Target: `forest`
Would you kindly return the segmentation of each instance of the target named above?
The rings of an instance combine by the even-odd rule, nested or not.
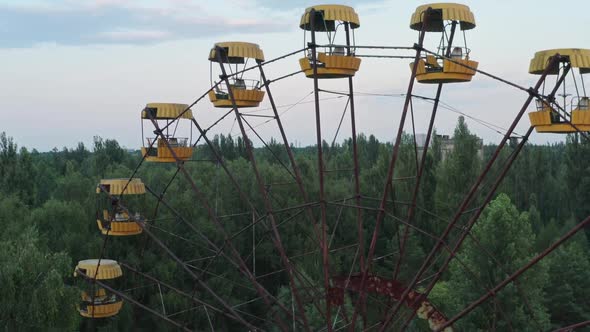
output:
[[[116,260],[159,279],[210,304],[216,301],[147,236],[111,237],[106,241],[97,228],[97,206],[101,204],[96,188],[101,179],[139,177],[153,193],[125,202],[146,216],[151,231],[228,303],[261,318],[247,317],[266,330],[276,330],[270,318],[278,313],[269,312],[262,301],[249,301],[257,296],[242,275],[222,258],[210,260],[210,248],[178,218],[182,216],[219,246],[224,240],[174,164],[141,163],[141,152],[124,150],[115,139],[94,138],[93,145],[42,152],[21,147],[6,133],[0,134],[0,310],[0,324],[3,330],[124,331],[176,331],[174,326],[128,302],[115,317],[91,320],[79,316],[80,292],[89,285],[72,274],[78,261],[102,256]],[[590,214],[590,143],[575,135],[568,135],[563,143],[539,145],[527,143],[474,228],[466,241],[428,298],[442,312],[451,317],[515,271]],[[546,331],[590,319],[590,229],[585,229],[491,299],[455,324],[455,331]],[[240,232],[254,218],[207,146],[201,143],[185,166],[230,234],[236,234],[231,241],[266,289],[290,309],[293,304],[287,273],[276,273],[283,268],[264,221],[257,227]],[[437,137],[427,155],[427,163],[413,223],[427,234],[440,234],[497,146],[484,144],[483,159],[478,154],[479,140],[461,117],[453,134],[454,149],[445,156]],[[224,331],[246,330],[221,312],[195,307],[191,300],[125,269],[123,277],[115,285],[139,302],[184,324],[188,329]],[[311,283],[322,285],[321,256],[311,236],[313,228],[305,214],[290,209],[279,215],[280,233],[285,250]],[[299,205],[303,202],[285,166],[290,164],[284,146],[272,139],[268,147],[256,147],[255,156],[275,209]],[[362,134],[358,138],[363,205],[377,207],[393,145]],[[327,210],[333,248],[344,248],[331,254],[331,274],[348,275],[356,251],[346,248],[358,237],[356,209],[333,203]],[[334,202],[353,195],[351,139],[336,144],[324,143],[327,200]],[[231,173],[258,208],[263,206],[242,138],[220,135],[211,138]],[[404,180],[417,172],[413,136],[405,134],[401,145],[389,211],[402,218],[406,212],[403,203],[410,201],[413,182]],[[399,258],[397,248],[402,226],[388,216],[378,237],[374,274],[390,276]],[[408,283],[434,244],[433,238],[411,231],[398,279]],[[318,196],[316,147],[292,147],[310,197]],[[323,319],[310,299],[304,299],[311,326],[320,326]],[[366,243],[370,241],[375,212],[364,212]],[[429,331],[428,324],[415,318],[408,331]],[[501,150],[499,166],[515,151],[514,143]],[[383,306],[369,306],[367,315],[382,315]],[[486,191],[482,189],[472,207],[482,202]],[[349,294],[345,303],[351,311],[353,294]],[[489,172],[492,176],[500,173],[498,165]],[[160,203],[157,196],[165,197],[166,204]],[[314,205],[313,213],[316,217],[320,210]]]

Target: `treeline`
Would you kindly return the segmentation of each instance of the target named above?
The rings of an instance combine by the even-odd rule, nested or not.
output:
[[[91,321],[80,317],[76,310],[84,283],[71,276],[77,260],[99,257],[105,240],[96,227],[97,195],[94,188],[101,178],[128,178],[141,160],[140,151],[126,152],[115,140],[96,138],[89,149],[80,142],[76,148],[40,152],[20,147],[5,133],[0,134],[0,284],[0,323],[5,330],[37,329],[86,330],[174,330],[171,325],[127,303],[116,317]],[[493,287],[590,213],[590,144],[573,134],[563,143],[547,145],[526,145],[454,261],[433,290],[429,299],[448,316],[452,316]],[[454,325],[457,331],[529,331],[546,330],[590,319],[590,258],[587,234],[581,233],[487,303]],[[136,173],[157,196],[165,191],[163,203],[151,195],[127,202],[149,219],[150,229],[230,305],[244,304],[257,296],[243,275],[222,258],[206,261],[212,254],[202,237],[183,224],[187,221],[220,246],[225,236],[214,226],[186,180],[173,164],[144,163]],[[428,234],[440,235],[496,146],[484,146],[483,161],[478,155],[478,140],[461,117],[454,133],[454,150],[445,155],[438,137],[428,153],[413,224],[425,233],[411,231],[397,278],[408,283],[435,242]],[[232,237],[232,244],[259,278],[261,284],[290,308],[292,303],[286,273],[274,273],[284,267],[269,237],[267,219],[253,230],[243,231],[252,221],[251,206],[244,202],[206,144],[198,145],[193,160],[184,165]],[[283,146],[274,139],[254,152],[275,211],[285,208],[277,217],[282,242],[297,268],[312,283],[320,285],[323,277],[312,226],[304,212],[286,209],[303,203],[288,167],[289,159]],[[343,203],[354,196],[352,141],[348,139],[338,144],[323,143],[326,173],[327,218],[334,248],[344,248],[330,254],[332,275],[348,275],[356,252],[346,247],[358,242],[357,211]],[[411,135],[403,136],[383,227],[378,240],[373,273],[388,277],[396,267],[403,226],[394,220],[406,216],[415,181],[417,152]],[[195,292],[201,301],[217,303],[212,295],[200,287],[152,241],[144,236],[110,238],[103,257],[119,260],[190,293]],[[218,313],[198,308],[188,299],[127,271],[119,287],[142,303],[170,315],[193,330],[208,330],[210,322],[219,330],[241,330],[241,326]],[[376,208],[383,193],[392,144],[378,141],[374,136],[358,135],[362,205]],[[220,135],[211,139],[239,185],[259,211],[265,211],[242,139]],[[293,148],[309,196],[314,200],[319,196],[316,148],[312,147]],[[508,145],[500,153],[498,165],[492,168],[482,190],[458,224],[463,225],[481,204],[488,188],[516,147]],[[244,311],[270,321],[254,321],[270,330],[271,316],[263,302],[254,301],[241,307]],[[370,243],[376,213],[363,211],[365,243]],[[311,324],[321,325],[322,317],[309,299],[305,304]],[[409,328],[413,331],[429,331],[428,324],[417,318]],[[384,314],[376,301],[366,314],[374,320]],[[432,273],[447,254],[443,251],[433,266]],[[315,205],[311,211],[317,220],[320,211]],[[458,230],[451,233],[449,245],[457,238]]]

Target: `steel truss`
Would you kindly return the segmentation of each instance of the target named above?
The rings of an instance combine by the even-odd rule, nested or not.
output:
[[[483,253],[492,258],[507,276],[505,280],[490,289],[479,279],[485,294],[450,319],[446,318],[441,330],[448,327],[491,298],[513,281],[534,320],[526,295],[518,286],[517,278],[590,223],[590,217],[583,220],[557,241],[511,275],[494,256],[482,246],[470,231],[490,201],[532,133],[533,127],[529,128],[514,151],[500,164],[499,156],[534,97],[552,101],[569,70],[568,65],[549,95],[541,95],[539,91],[551,67],[562,59],[556,54],[533,88],[526,88],[480,69],[472,68],[476,72],[527,93],[527,98],[504,135],[502,140],[450,220],[444,219],[417,204],[436,117],[444,84],[438,83],[434,98],[413,95],[418,62],[422,53],[435,54],[423,47],[425,31],[420,32],[417,43],[412,46],[351,46],[349,26],[345,24],[346,42],[343,46],[349,56],[356,49],[402,50],[415,52],[413,65],[396,136],[393,146],[381,197],[375,198],[363,195],[357,137],[354,80],[348,76],[348,91],[337,93],[348,100],[341,119],[350,111],[352,155],[353,164],[337,170],[327,170],[323,148],[320,93],[335,93],[320,88],[317,69],[314,65],[313,89],[316,133],[318,198],[311,197],[291,146],[271,89],[273,85],[300,72],[299,71],[268,80],[264,66],[305,51],[311,51],[311,61],[315,63],[317,44],[311,19],[311,42],[304,48],[265,62],[259,61],[253,66],[228,74],[223,61],[227,56],[221,47],[215,51],[222,75],[219,81],[197,99],[173,121],[162,127],[149,115],[156,135],[162,140],[176,161],[176,170],[160,193],[146,185],[147,190],[156,200],[152,221],[161,220],[156,217],[164,208],[203,242],[197,245],[208,250],[208,257],[179,257],[162,238],[162,234],[178,236],[148,222],[138,221],[146,237],[141,251],[159,249],[161,253],[178,264],[193,281],[192,290],[182,289],[140,270],[140,267],[121,262],[122,268],[144,279],[190,300],[193,307],[186,310],[203,308],[211,325],[210,314],[222,315],[250,330],[260,330],[269,324],[275,324],[283,331],[303,329],[309,331],[319,328],[312,325],[308,317],[309,306],[313,306],[325,323],[323,329],[333,331],[338,324],[354,332],[359,326],[359,315],[364,330],[378,329],[383,332],[393,324],[403,331],[413,319],[419,306],[455,259],[468,273],[474,274],[456,256],[466,238],[470,238]],[[193,117],[192,122],[200,134],[192,145],[196,147],[201,140],[214,157],[211,161],[218,166],[248,210],[224,216],[217,213],[207,196],[175,153],[163,132],[191,108],[196,106],[211,91],[221,84],[226,84],[232,108],[207,128]],[[411,231],[427,236],[436,242],[409,283],[404,284],[392,302],[381,301],[369,293],[368,280],[373,277],[373,262],[398,254],[389,279],[397,282]],[[263,206],[258,206],[242,186],[215,145],[208,136],[209,131],[232,114],[237,122]],[[274,202],[270,188],[277,184],[267,183],[261,173],[249,132],[258,138],[294,182],[286,183],[296,185],[300,201],[295,207]],[[239,111],[228,79],[252,70],[258,70],[272,111],[271,115],[258,115]],[[206,211],[209,220],[224,240],[217,244],[173,207],[166,195],[171,184],[182,179],[189,184],[198,204]],[[222,278],[209,270],[218,259],[238,270],[242,279],[234,282],[254,293],[252,299],[239,304],[230,304],[206,283],[209,278]],[[303,215],[311,227],[311,233],[305,235],[318,247],[289,255],[282,241],[280,229],[283,224],[297,222]],[[411,116],[417,174],[394,178],[408,112]],[[266,117],[265,123],[276,122],[289,163],[282,161],[245,117]],[[412,98],[426,98],[433,103],[422,154],[418,157]],[[256,275],[256,246],[269,239],[280,257],[282,269]],[[385,218],[393,220],[402,230],[398,234],[398,252],[376,257],[377,244]],[[122,291],[114,289],[96,278],[79,272],[85,279],[118,295],[130,303],[183,330],[191,330],[186,324],[176,321],[169,315],[149,307]],[[351,172],[352,196],[329,201],[325,176],[335,172]],[[356,242],[332,245],[344,209],[353,209],[356,223]],[[417,211],[426,211],[447,224],[442,234],[430,234],[413,223]],[[288,278],[290,299],[279,298],[264,287],[259,280],[277,274]],[[310,255],[321,256],[321,281],[313,280],[297,267],[297,259]],[[335,285],[348,289],[353,279],[356,295],[352,312],[347,312],[346,306],[335,304],[333,294]],[[330,261],[331,253],[348,250],[354,258],[345,276],[336,275]],[[400,202],[393,197],[397,183],[402,181],[413,183],[410,202]],[[252,222],[233,234],[227,230],[224,220],[252,215]],[[233,242],[236,237],[250,231],[253,235],[251,253],[240,252]],[[384,318],[371,323],[366,312],[368,298],[380,304]],[[248,304],[262,301],[270,314],[266,317],[259,317],[247,311]],[[444,59],[468,68],[449,57],[457,23],[453,22]],[[328,231],[328,208],[336,208],[340,210],[330,235]],[[208,293],[216,302],[210,304],[198,298],[199,290]],[[495,307],[511,328],[509,315],[495,302]],[[119,197],[112,196],[102,187],[113,203],[126,210]],[[418,297],[410,299],[417,286],[426,283],[425,287]],[[106,254],[108,231],[100,253],[99,262]],[[133,171],[128,183],[136,176],[144,161],[145,156]],[[265,231],[256,241],[253,237],[259,224]],[[452,230],[460,233],[453,243],[449,242]],[[501,170],[495,177],[489,176],[494,165]],[[436,261],[443,259],[433,274],[428,274]],[[478,207],[471,207],[480,195],[485,197]],[[582,322],[560,330],[586,326],[589,322]],[[206,262],[205,268],[195,268],[191,263]],[[457,224],[463,216],[469,216],[466,225]],[[399,217],[397,211],[401,205],[405,211],[404,217]],[[400,309],[406,305],[412,308],[401,315]],[[368,235],[370,240],[368,248],[364,246]],[[390,55],[395,58],[409,58],[401,55]],[[374,225],[367,222],[374,217]],[[339,124],[334,140],[340,130]],[[372,232],[365,233],[372,226]],[[190,239],[182,237],[189,244]]]

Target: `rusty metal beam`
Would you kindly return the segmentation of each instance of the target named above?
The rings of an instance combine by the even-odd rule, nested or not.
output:
[[[423,24],[423,28],[419,36],[418,43],[413,46],[416,52],[407,91],[403,109],[396,138],[393,149],[391,160],[389,166],[382,197],[379,208],[373,233],[366,260],[366,264],[362,272],[361,290],[365,288],[369,269],[375,252],[377,239],[380,226],[384,218],[387,199],[389,193],[390,185],[394,172],[397,159],[405,122],[409,107],[414,84],[423,43],[425,35],[425,28],[426,24]],[[359,308],[363,307],[366,300],[366,292],[361,292],[359,298],[357,299],[351,320],[350,331],[354,330]],[[428,15],[425,15],[424,21],[428,21]],[[428,12],[433,9],[429,8],[425,11]]]
[[[85,279],[89,282],[98,285],[112,293],[117,295],[126,301],[135,305],[166,321],[171,324],[184,331],[190,332],[194,331],[187,328],[182,324],[173,320],[157,311],[144,305],[126,294],[115,289],[100,280],[96,280],[79,270],[75,271]]]
[[[426,138],[423,148],[422,155],[416,176],[415,183],[410,206],[408,207],[407,216],[407,222],[411,224],[416,210],[416,204],[420,188],[422,175],[425,168],[428,151],[432,133],[434,128],[434,124],[443,87],[444,83],[439,83],[433,105]],[[405,248],[409,233],[409,227],[405,226],[401,244],[400,245],[400,254],[396,264],[395,270],[393,274],[393,279],[397,279],[397,278],[405,252]],[[450,56],[453,41],[457,24],[457,21],[452,21],[451,31],[448,42],[447,50],[445,56]]]
[[[526,264],[477,300],[473,302],[468,306],[452,318],[447,321],[444,325],[439,328],[440,331],[456,322],[457,320],[466,315],[482,303],[499,292],[507,285],[513,281],[548,255],[581,230],[590,224],[590,215],[571,229],[564,235],[556,241],[549,247],[532,259]],[[590,322],[579,323],[587,325],[580,325],[582,326],[586,326],[590,324]]]
[[[178,157],[168,141],[168,140],[160,129],[155,119],[150,116],[150,119],[156,129],[155,133],[160,136],[168,149],[177,162],[177,166],[191,186],[198,199],[206,210],[210,219],[224,236],[224,245],[229,247],[230,251],[236,260],[239,266],[239,270],[243,272],[252,283],[256,289],[258,293],[263,299],[266,305],[270,308],[273,308],[269,299],[271,296],[265,288],[260,285],[250,271],[233,244],[228,239],[228,234],[223,225],[217,217],[204,194],[197,186],[195,182],[185,168],[182,162]],[[291,316],[291,314],[287,308],[275,299],[274,301],[287,315]],[[275,318],[279,325],[283,325],[282,320],[279,316],[275,315]]]
[[[586,321],[560,328],[553,331],[554,332],[571,332],[578,328],[583,327],[590,326],[590,320]]]
[[[328,332],[332,332],[331,309],[331,304],[329,300],[327,291],[330,286],[329,257],[327,239],[327,205],[325,199],[324,176],[324,165],[322,144],[321,123],[319,96],[319,88],[317,64],[317,50],[315,28],[314,24],[315,20],[316,10],[312,7],[309,13],[310,19],[311,43],[307,46],[311,49],[314,91],[315,118],[316,122],[316,139],[318,159],[319,196],[321,220],[321,234],[320,238],[321,242],[323,276],[324,278],[324,287],[326,307],[326,323]]]
[[[441,236],[441,240],[445,240],[468,206],[477,192],[484,179],[499,156],[501,151],[510,137],[514,129],[526,111],[534,96],[534,94],[530,92],[528,97],[515,118],[500,144],[484,168],[480,175],[467,194],[450,223],[449,223]],[[413,288],[424,272],[428,269],[433,258],[442,246],[442,242],[438,241],[432,249],[417,272],[409,286],[409,289]],[[399,302],[387,316],[380,330],[384,331],[387,326],[391,321],[393,317],[401,308],[401,303],[407,299],[408,291],[402,298],[402,302]],[[536,92],[542,85],[549,71],[548,70],[558,59],[558,57],[554,57],[535,85],[531,90]],[[415,310],[411,316],[415,316]],[[502,177],[497,180],[501,181]]]
[[[215,52],[222,74],[220,78],[224,81],[228,91],[228,95],[231,100],[236,119],[247,149],[249,160],[257,182],[259,191],[262,196],[267,215],[271,226],[273,236],[271,238],[281,257],[282,262],[286,269],[290,282],[290,287],[297,304],[301,320],[306,331],[311,331],[305,314],[305,310],[295,283],[293,270],[295,270],[289,260],[281,241],[280,233],[278,231],[272,205],[269,198],[264,181],[261,177],[253,151],[252,144],[247,134],[241,117],[238,109],[233,91],[223,63],[222,54],[226,56],[224,48],[217,47]]]

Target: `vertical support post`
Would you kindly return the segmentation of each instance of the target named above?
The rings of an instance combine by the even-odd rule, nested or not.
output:
[[[330,286],[329,277],[329,257],[327,239],[327,203],[325,199],[324,176],[324,165],[322,144],[321,123],[319,97],[318,70],[317,69],[317,49],[315,29],[315,23],[316,15],[321,15],[321,13],[312,8],[309,13],[309,18],[311,34],[311,44],[308,46],[311,48],[312,56],[314,91],[314,97],[316,124],[316,138],[318,157],[319,198],[320,209],[321,213],[321,242],[322,260],[324,279],[324,287],[326,306],[326,323],[328,332],[332,332],[331,317],[331,303],[328,294],[328,290]]]
[[[307,191],[305,190],[303,181],[299,167],[296,161],[288,140],[281,120],[270,88],[270,84],[272,81],[268,80],[263,69],[262,62],[258,60],[258,65],[262,80],[274,114],[274,117],[276,121],[287,153],[290,161],[298,188],[299,191],[304,201],[306,213],[309,219],[312,223],[313,230],[318,239],[321,239],[317,221],[313,214],[312,208],[309,204],[310,200]],[[320,313],[322,312],[314,300],[314,304]],[[318,296],[312,296],[314,299]],[[306,291],[310,290],[308,287]]]
[[[348,76],[349,95],[349,99],[351,122],[351,133],[352,137],[354,180],[355,201],[357,206],[357,226],[359,249],[360,256],[359,257],[359,262],[360,270],[363,271],[365,263],[364,234],[363,217],[361,205],[360,173],[357,139],[355,108],[354,97],[353,78]],[[344,23],[346,38],[347,56],[353,56],[351,51],[350,32],[350,26],[348,22]],[[362,309],[363,325],[366,329],[366,308],[364,305]]]
[[[407,215],[407,222],[411,223],[415,213],[417,200],[423,172],[425,167],[427,154],[430,142],[441,94],[442,93],[443,83],[439,83],[434,101],[426,139],[424,143],[420,164],[417,171],[411,203],[408,208]],[[405,247],[409,234],[409,228],[406,224],[404,228],[404,233],[401,241],[400,248],[399,258],[396,264],[396,267],[393,276],[393,280],[397,279],[399,271],[405,252]],[[453,21],[452,24],[448,43],[448,47],[445,53],[446,58],[450,56],[453,41],[457,24],[457,21]]]
[[[304,204],[308,204],[310,201],[309,196],[304,187],[300,169],[297,164],[292,150],[290,146],[281,120],[269,85],[271,82],[266,76],[262,66],[262,62],[258,60],[258,65],[262,80],[276,121],[289,159],[294,173],[299,192],[303,198]],[[319,230],[317,226],[317,222],[313,214],[311,207],[306,207],[306,210],[308,217],[312,222],[315,232],[319,240]]]
[[[294,275],[294,269],[286,254],[285,250],[282,244],[280,235],[278,231],[272,206],[267,193],[264,182],[259,172],[251,143],[246,132],[241,116],[239,112],[230,82],[226,72],[222,56],[228,57],[223,48],[216,47],[216,57],[221,69],[222,74],[220,78],[225,82],[228,91],[228,95],[231,101],[235,116],[245,143],[252,168],[256,178],[260,193],[262,196],[266,212],[270,222],[273,236],[271,237],[275,246],[279,252],[282,261],[287,271],[290,282],[291,291],[296,300],[298,308],[305,330],[310,331],[304,307],[295,284]]]
[[[389,164],[387,176],[385,182],[383,194],[376,219],[375,227],[373,232],[365,266],[362,272],[360,288],[360,294],[359,298],[356,302],[351,322],[350,332],[354,330],[356,320],[360,306],[366,301],[367,294],[365,290],[368,272],[375,252],[377,239],[380,227],[385,215],[385,209],[387,202],[387,198],[389,194],[390,184],[392,180],[398,155],[403,130],[409,107],[421,52],[425,35],[426,25],[428,18],[428,14],[432,9],[429,7],[425,12],[422,28],[419,36],[418,43],[413,46],[416,51],[410,79],[407,91],[403,109],[396,138],[393,149],[392,156]]]

